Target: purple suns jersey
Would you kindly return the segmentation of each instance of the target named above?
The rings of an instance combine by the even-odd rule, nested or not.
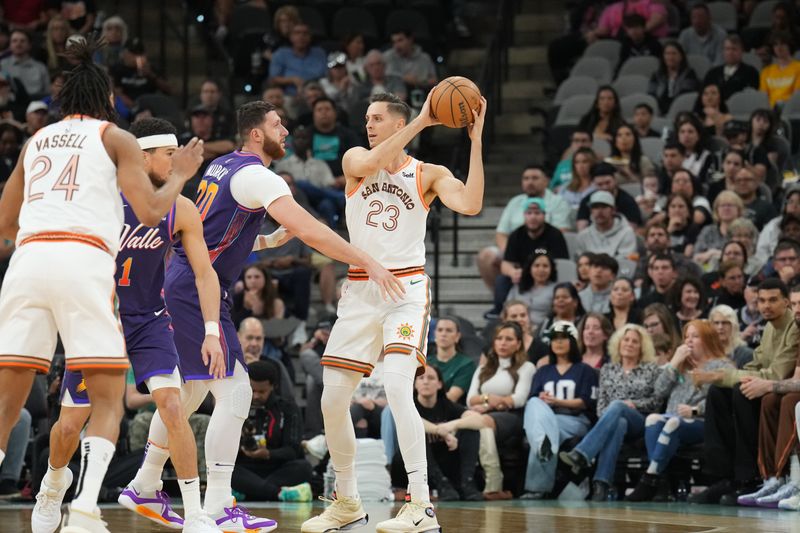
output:
[[[139,315],[149,313],[157,313],[165,308],[162,292],[164,281],[164,260],[167,251],[172,242],[175,219],[175,204],[156,227],[149,227],[141,224],[123,195],[124,215],[124,222],[117,259],[117,294],[119,298],[119,310],[121,315]]]
[[[204,236],[212,265],[217,273],[222,290],[227,291],[239,277],[242,269],[251,251],[266,213],[265,208],[251,209],[240,205],[234,198],[230,188],[232,176],[241,169],[250,165],[263,165],[261,159],[253,154],[235,151],[211,161],[198,187],[198,193],[196,204],[203,221]],[[176,257],[168,268],[189,264],[181,244],[177,243],[175,247]]]

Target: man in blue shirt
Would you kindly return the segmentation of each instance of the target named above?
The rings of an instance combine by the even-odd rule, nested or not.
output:
[[[327,75],[327,61],[325,51],[320,47],[311,45],[311,33],[308,25],[301,23],[294,26],[289,35],[291,46],[280,47],[273,55],[269,70],[269,83],[281,86],[288,95],[295,95],[305,81],[318,79]]]

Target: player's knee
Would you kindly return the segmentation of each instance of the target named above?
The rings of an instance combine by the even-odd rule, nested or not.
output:
[[[413,396],[410,395],[407,385],[404,379],[400,376],[393,375],[392,379],[387,379],[384,384],[384,387],[388,403],[391,405],[397,405],[397,402],[400,402],[406,399],[413,401]]]
[[[236,382],[232,388],[228,403],[231,415],[240,419],[246,419],[249,413],[252,399],[252,389],[249,381],[243,381],[241,382]]]
[[[165,425],[170,426],[174,426],[182,423],[185,419],[184,411],[180,396],[178,389],[161,389],[167,392],[161,396],[156,403],[161,417]]]
[[[58,432],[62,438],[71,440],[78,438],[85,424],[86,420],[84,417],[68,416],[58,420]]]

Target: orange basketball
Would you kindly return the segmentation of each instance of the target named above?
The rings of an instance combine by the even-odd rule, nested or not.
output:
[[[462,128],[475,122],[472,110],[479,110],[481,105],[480,99],[481,95],[479,88],[469,79],[459,76],[452,76],[443,80],[433,88],[431,100],[431,114],[444,125],[451,128]]]

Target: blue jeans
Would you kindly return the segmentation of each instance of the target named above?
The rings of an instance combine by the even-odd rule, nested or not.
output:
[[[525,490],[531,492],[550,492],[553,488],[558,458],[558,451],[560,443],[573,437],[585,435],[591,425],[589,419],[583,414],[577,416],[569,415],[555,414],[548,404],[535,397],[528,400],[524,413],[524,428],[530,448],[525,481]],[[548,461],[540,460],[539,453],[545,436],[550,440],[552,456]]]
[[[13,428],[10,435],[6,452],[6,456],[0,468],[0,480],[4,480],[9,479],[15,482],[19,482],[24,464],[26,452],[31,433],[32,418],[27,409],[23,408],[20,413],[20,417],[17,423]]]
[[[329,188],[320,188],[305,180],[295,180],[295,186],[304,193],[313,207],[326,221],[329,226],[335,226],[341,213],[343,212],[345,203],[345,195],[343,191]]]
[[[651,462],[651,466],[655,463],[657,474],[661,474],[667,467],[671,459],[681,445],[691,445],[703,442],[704,438],[704,422],[700,419],[686,419],[676,416],[652,414],[646,418],[645,439],[649,458]]]
[[[645,418],[642,414],[626,405],[622,400],[614,400],[595,425],[576,447],[575,450],[582,454],[589,462],[597,457],[597,465],[594,480],[612,484],[618,455],[625,438],[634,438],[639,437],[644,433]]]
[[[391,465],[399,447],[395,422],[388,403],[383,409],[381,413],[381,438],[383,442],[385,450],[387,464]]]

